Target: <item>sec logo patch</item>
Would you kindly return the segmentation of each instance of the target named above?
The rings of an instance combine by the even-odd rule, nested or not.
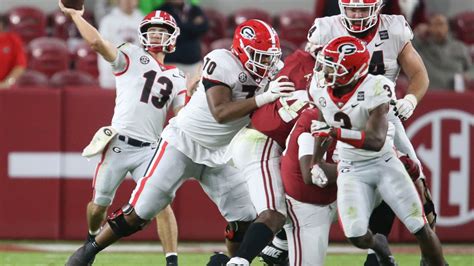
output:
[[[141,56],[140,58],[140,62],[143,64],[148,64],[150,61],[149,57],[145,56]]]
[[[243,72],[242,71],[239,75],[239,80],[242,84],[243,83],[247,81],[247,75]]]

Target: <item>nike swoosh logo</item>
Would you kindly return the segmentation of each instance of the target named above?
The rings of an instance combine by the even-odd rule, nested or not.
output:
[[[171,75],[174,77],[179,78],[181,76],[173,74]]]
[[[353,108],[359,105],[359,103],[355,103],[357,104],[352,104],[351,107]]]
[[[382,42],[377,44],[376,42],[375,47],[378,47],[384,43],[385,42]]]
[[[385,160],[385,162],[387,162],[391,160],[393,158],[391,157]]]

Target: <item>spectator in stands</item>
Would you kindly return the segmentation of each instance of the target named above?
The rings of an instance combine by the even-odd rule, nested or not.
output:
[[[143,18],[143,14],[137,9],[138,4],[138,0],[117,0],[117,6],[112,9],[110,13],[103,18],[99,25],[99,31],[102,36],[116,46],[126,42],[128,42],[139,46],[139,41],[137,32],[137,28]],[[98,60],[99,82],[101,87],[115,89],[115,80],[110,63],[109,63],[99,56]]]
[[[413,44],[422,58],[427,69],[430,82],[430,88],[439,89],[448,89],[453,90],[455,83],[455,76],[463,78],[467,78],[469,70],[472,73],[472,62],[467,47],[461,42],[453,38],[450,34],[448,20],[444,15],[436,14],[431,17],[427,26],[420,29],[416,35]]]
[[[25,70],[27,63],[26,56],[23,48],[23,44],[20,38],[16,33],[5,31],[5,27],[6,23],[5,18],[6,17],[0,16],[0,89],[10,88],[23,73]]]
[[[177,40],[177,45],[176,52],[167,56],[165,62],[168,64],[174,65],[185,72],[189,76],[193,76],[197,71],[201,62],[202,57],[201,50],[201,38],[207,31],[209,27],[208,21],[203,11],[195,2],[187,3],[183,0],[166,0],[165,3],[157,8],[158,9],[168,12],[176,19],[178,26],[181,30],[181,33]]]

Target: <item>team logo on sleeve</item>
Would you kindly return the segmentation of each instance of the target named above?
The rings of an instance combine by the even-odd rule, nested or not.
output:
[[[255,33],[254,29],[248,26],[242,28],[240,33],[243,38],[250,40],[254,38],[255,37]]]
[[[140,62],[145,65],[146,63],[147,65],[150,61],[149,57],[148,57],[144,55],[140,57]]]
[[[322,107],[326,107],[326,101],[324,97],[320,97],[319,99],[319,103]]]
[[[242,71],[239,75],[239,77],[238,77],[240,82],[243,83],[245,83],[247,80],[247,75],[243,72]]]
[[[364,101],[365,97],[365,95],[364,91],[358,91],[357,96],[357,101]]]

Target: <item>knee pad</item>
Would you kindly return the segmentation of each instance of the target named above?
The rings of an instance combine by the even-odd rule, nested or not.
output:
[[[125,217],[131,214],[134,209],[132,205],[126,204],[121,208],[112,213],[108,218],[107,216],[107,221],[109,225],[115,234],[120,237],[125,237],[130,235],[138,231],[143,229],[148,222],[138,217],[139,221],[133,225],[129,225],[125,219]]]
[[[225,234],[226,239],[227,239],[232,242],[242,242],[244,236],[249,226],[252,222],[234,221],[233,222],[229,222],[226,227]]]

